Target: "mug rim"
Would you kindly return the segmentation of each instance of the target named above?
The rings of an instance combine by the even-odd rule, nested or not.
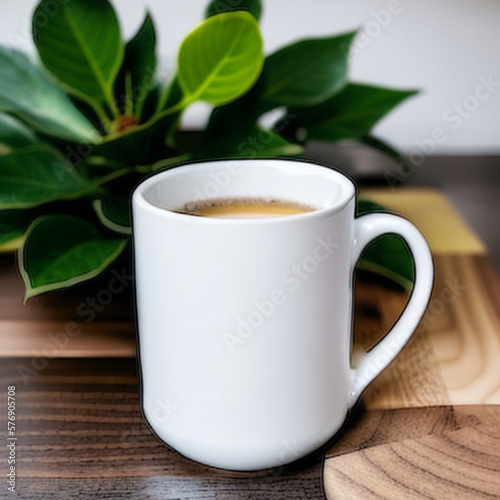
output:
[[[142,180],[132,191],[131,202],[133,206],[141,207],[155,214],[185,222],[194,223],[224,225],[292,223],[299,220],[329,217],[342,211],[357,194],[357,187],[353,179],[339,168],[331,165],[314,160],[291,158],[219,158],[221,159],[197,160],[181,163],[164,170],[152,173]],[[172,209],[157,206],[146,198],[145,191],[166,177],[174,175],[181,169],[191,167],[205,165],[214,166],[223,163],[230,163],[235,162],[239,164],[245,164],[257,163],[263,165],[267,163],[286,163],[296,165],[306,165],[313,168],[326,169],[329,175],[341,181],[349,190],[349,194],[333,205],[315,208],[311,211],[290,215],[265,218],[234,218],[212,217],[194,217],[190,214],[179,212]]]

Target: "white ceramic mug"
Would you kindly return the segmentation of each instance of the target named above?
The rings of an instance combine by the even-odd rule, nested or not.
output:
[[[272,159],[268,160],[231,160],[189,164],[153,175],[136,188],[132,199],[138,321],[143,413],[152,428],[163,441],[187,457],[212,466],[235,470],[253,470],[279,466],[305,456],[327,442],[338,430],[363,390],[394,358],[413,333],[429,301],[433,279],[433,264],[427,244],[416,228],[403,218],[387,214],[371,214],[355,218],[355,185],[345,176],[332,168],[305,162]],[[415,260],[415,284],[405,311],[382,341],[359,359],[354,367],[350,365],[353,304],[353,270],[365,246],[386,232],[402,236]],[[291,200],[318,207],[312,212],[269,219],[229,219],[193,216],[174,212],[184,203],[216,197],[253,197]]]

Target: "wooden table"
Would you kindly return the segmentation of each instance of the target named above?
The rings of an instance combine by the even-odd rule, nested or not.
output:
[[[409,216],[422,230],[431,244],[436,264],[435,289],[424,322],[395,362],[370,386],[351,415],[343,432],[317,453],[292,466],[248,474],[219,471],[189,461],[156,440],[141,417],[133,331],[127,287],[88,324],[81,305],[107,286],[105,280],[83,290],[33,299],[24,310],[19,304],[22,288],[13,270],[11,256],[2,257],[0,273],[0,376],[3,387],[16,385],[17,489],[19,498],[34,499],[106,498],[173,499],[321,499],[407,499],[465,499],[500,498],[500,281],[480,242],[460,220],[446,201],[437,192],[411,190],[406,193],[368,192],[369,197]],[[399,315],[406,299],[404,292],[366,276],[358,278],[356,302],[355,347],[369,348]],[[59,335],[75,320],[80,330],[75,336]],[[6,437],[6,398],[1,398],[2,431]],[[2,475],[8,470],[4,459]]]

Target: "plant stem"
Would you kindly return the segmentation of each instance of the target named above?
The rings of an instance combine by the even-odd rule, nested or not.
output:
[[[163,168],[170,167],[176,164],[190,159],[192,155],[186,154],[180,155],[174,157],[170,157],[159,161],[151,165],[140,165],[134,168],[138,173],[151,173],[163,169]]]
[[[155,115],[149,120],[145,123],[137,127],[136,130],[147,128],[155,123],[159,120],[176,112],[184,110],[187,106],[194,101],[190,98],[185,98],[179,102],[175,105],[162,111],[162,112]]]
[[[97,179],[97,184],[101,185],[111,181],[128,174],[134,172],[135,169],[132,167],[127,167],[117,170],[113,171],[108,174]]]
[[[158,120],[183,109],[193,102],[192,98],[188,98],[181,101],[175,105],[165,110],[161,113],[154,115],[151,119],[144,123],[134,127],[133,131],[134,133],[139,132],[148,128],[158,121]],[[106,136],[107,141],[113,140],[123,135],[119,133],[111,133]]]
[[[86,159],[86,162],[88,165],[100,167],[107,167],[114,168],[119,166],[123,164],[116,161],[111,161],[104,157],[100,156],[91,156]]]
[[[151,165],[141,165],[134,167],[127,167],[113,171],[97,179],[97,184],[101,185],[133,172],[146,173],[151,173],[164,168],[169,167],[187,160],[192,156],[185,154],[171,157],[158,161]]]
[[[109,107],[114,118],[119,118],[120,114],[119,110],[116,103],[113,93],[112,89],[111,91],[108,92],[107,98]]]
[[[127,72],[125,76],[125,114],[131,117],[134,113],[134,110],[132,90],[132,76],[130,72]],[[140,118],[139,116],[136,118]]]
[[[159,119],[174,113],[181,110],[185,109],[188,105],[192,103],[194,101],[189,97],[183,99],[176,104],[164,110],[153,117],[150,121],[155,122]]]
[[[108,130],[109,132],[110,125],[110,121],[104,109],[97,101],[93,101],[91,104],[98,117],[107,133]]]

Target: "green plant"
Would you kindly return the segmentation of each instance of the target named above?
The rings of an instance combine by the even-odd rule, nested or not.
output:
[[[167,83],[156,80],[155,29],[149,13],[134,38],[124,43],[116,14],[107,0],[42,0],[33,13],[33,34],[41,65],[18,51],[0,46],[0,250],[19,250],[19,265],[26,288],[25,298],[80,283],[101,273],[127,246],[130,233],[129,192],[143,176],[190,159],[225,157],[270,157],[302,154],[307,139],[334,141],[347,138],[363,140],[380,118],[413,93],[348,82],[348,49],[356,33],[299,41],[265,57],[258,22],[262,6],[258,0],[242,0],[236,8],[213,0],[207,8],[205,20],[186,36],[179,49],[176,75]],[[181,143],[178,132],[182,111],[198,100],[214,106],[200,144]],[[271,129],[259,125],[259,116],[280,107],[286,111]],[[386,269],[392,267],[386,256],[395,246],[386,242],[385,259],[372,252],[371,261]],[[405,262],[392,271],[411,280],[411,270]]]

